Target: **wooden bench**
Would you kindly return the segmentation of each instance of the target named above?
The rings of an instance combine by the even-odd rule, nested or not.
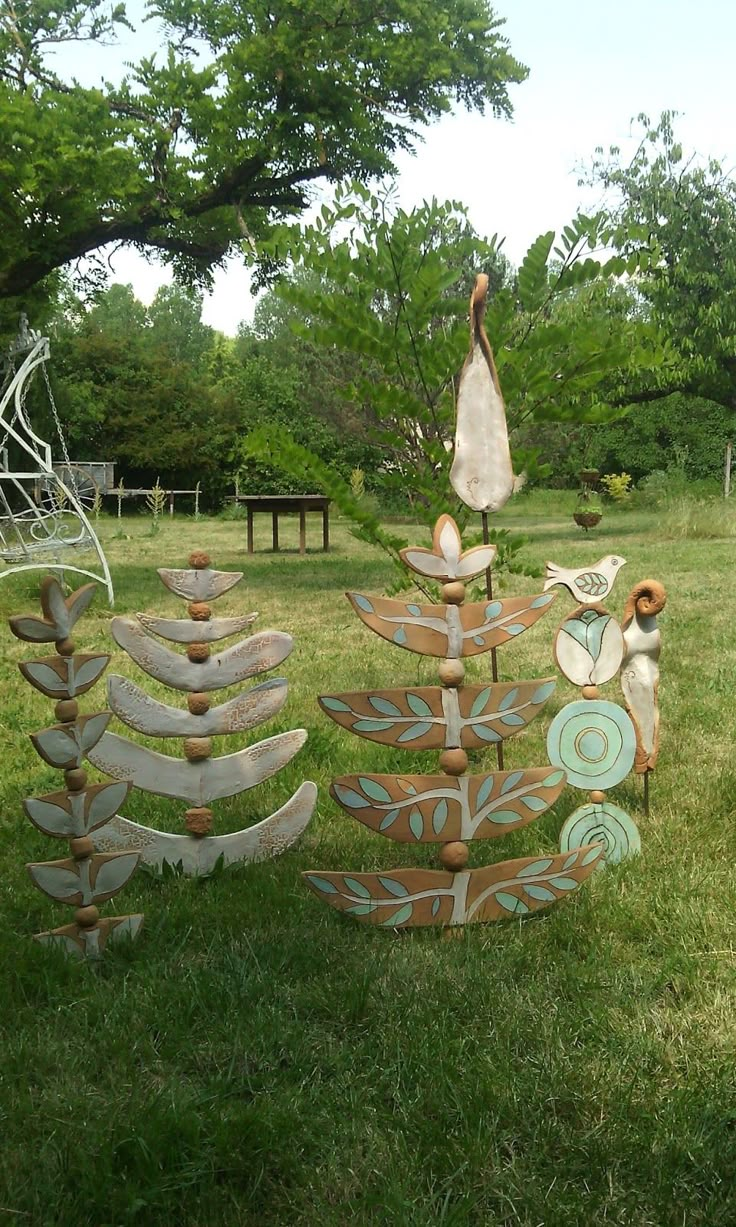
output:
[[[306,512],[322,512],[322,548],[324,552],[329,552],[329,512],[330,498],[322,495],[287,495],[281,496],[269,495],[255,496],[236,494],[237,503],[245,505],[247,514],[247,553],[254,554],[254,540],[253,521],[255,512],[270,512],[272,517],[272,548],[274,552],[279,552],[279,529],[278,522],[279,514],[299,513],[299,554],[306,554]]]

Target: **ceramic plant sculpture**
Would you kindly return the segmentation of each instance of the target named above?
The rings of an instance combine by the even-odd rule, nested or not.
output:
[[[159,618],[138,614],[136,619],[117,617],[112,620],[112,637],[134,662],[158,681],[187,694],[187,710],[159,702],[127,678],[112,675],[107,686],[111,710],[130,729],[150,737],[183,738],[184,760],[161,754],[117,734],[106,732],[90,756],[96,766],[144,791],[189,802],[185,817],[186,834],[166,833],[117,816],[96,845],[139,849],[145,863],[161,869],[164,862],[180,866],[187,875],[209,874],[220,860],[223,865],[267,859],[281,853],[299,837],[311,818],[316,799],[316,785],[306,781],[277,812],[250,827],[231,834],[211,835],[213,812],[209,806],[215,799],[238,795],[273,776],[289,762],[306,741],[306,730],[287,731],[222,757],[212,757],[212,736],[247,731],[274,717],[286,703],[287,681],[277,677],[246,690],[220,705],[212,706],[210,691],[239,684],[280,664],[292,652],[293,639],[283,632],[264,630],[215,655],[210,645],[246,630],[258,614],[212,618],[210,602],[238,584],[243,574],[212,570],[208,556],[198,550],[189,557],[190,570],[158,570],[165,587],[188,602],[189,619]],[[159,639],[186,646],[186,655],[166,647]]]
[[[77,697],[89,690],[102,675],[110,656],[98,654],[76,654],[70,632],[95,595],[96,584],[87,584],[65,599],[56,578],[46,577],[40,586],[43,617],[20,615],[9,619],[12,632],[21,640],[37,643],[55,643],[57,655],[27,661],[18,665],[25,679],[44,694],[56,700],[55,715],[59,723],[30,737],[38,754],[47,764],[65,771],[65,789],[23,802],[27,816],[40,831],[56,839],[69,839],[70,858],[26,866],[36,886],[52,898],[76,907],[74,923],[36,935],[36,941],[57,946],[74,957],[98,959],[107,945],[124,936],[134,939],[144,922],[142,914],[100,918],[98,905],[115,896],[133,875],[140,857],[137,851],[96,854],[92,836],[105,827],[129,793],[129,782],[100,783],[89,787],[82,762],[103,735],[112,714],[108,711],[80,716]]]
[[[587,589],[597,584],[596,576],[609,591],[615,575],[614,563],[623,561],[608,558],[589,571],[557,571],[564,577],[553,581],[563,583],[576,596],[579,590],[583,601],[564,619],[557,632],[554,651],[557,664],[566,678],[581,689],[583,699],[566,705],[554,718],[548,731],[547,748],[550,761],[566,771],[568,782],[575,787],[590,790],[590,802],[574,812],[563,826],[560,839],[562,852],[577,847],[580,842],[600,841],[607,863],[616,863],[641,849],[637,826],[629,816],[606,799],[606,791],[626,778],[633,766],[636,744],[634,727],[627,713],[618,705],[601,699],[599,687],[618,674],[624,655],[624,639],[618,621],[597,601],[593,602]]]
[[[658,580],[644,579],[632,589],[625,604],[623,620],[623,635],[625,648],[621,670],[621,684],[626,704],[636,732],[635,773],[644,775],[645,809],[648,813],[648,787],[649,775],[656,765],[659,747],[659,717],[658,700],[659,668],[658,663],[661,647],[661,637],[656,617],[664,608],[667,599],[664,587]]]
[[[470,346],[458,381],[456,427],[450,481],[458,497],[470,509],[481,513],[484,544],[489,542],[488,513],[500,511],[515,490],[515,480],[510,452],[505,407],[491,347],[484,326],[488,285],[488,275],[478,274],[470,299]],[[496,647],[491,649],[491,671],[493,682],[499,681]],[[491,561],[485,567],[487,597],[493,599]],[[497,747],[498,768],[503,769],[503,747],[500,740]]]
[[[476,279],[470,302],[470,349],[461,372],[457,395],[457,410],[454,455],[450,473],[450,481],[459,498],[475,512],[497,512],[504,506],[513,492],[515,483],[510,452],[505,408],[492,351],[483,323],[488,285],[488,275],[480,274]]]
[[[352,608],[366,625],[397,646],[419,654],[443,658],[439,668],[440,685],[327,695],[319,699],[323,711],[339,725],[370,740],[398,748],[440,750],[439,775],[364,774],[343,776],[334,781],[330,793],[346,812],[380,834],[399,843],[438,843],[443,870],[411,869],[373,873],[309,872],[303,876],[317,895],[333,907],[365,922],[392,928],[426,925],[457,925],[521,915],[543,908],[574,891],[595,867],[603,848],[589,844],[564,853],[521,858],[467,871],[467,840],[495,838],[527,825],[553,805],[565,783],[565,770],[544,767],[466,776],[469,748],[484,748],[518,733],[536,716],[555,689],[554,678],[464,686],[464,657],[480,654],[516,638],[544,614],[555,597],[550,593],[464,605],[465,583],[489,564],[496,547],[488,546],[462,552],[459,530],[450,516],[442,516],[435,528],[432,551],[409,548],[402,552],[404,560],[414,571],[443,583],[443,604],[421,605],[349,592]]]

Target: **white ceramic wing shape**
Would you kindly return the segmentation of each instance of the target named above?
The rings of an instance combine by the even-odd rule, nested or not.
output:
[[[190,835],[169,833],[145,827],[119,816],[94,835],[95,844],[99,851],[139,851],[142,862],[160,869],[164,864],[181,865],[184,873],[190,876],[210,874],[221,857],[224,866],[266,860],[281,854],[297,840],[309,823],[316,803],[317,789],[315,784],[306,781],[278,811],[254,825],[235,833],[194,839]]]
[[[244,577],[242,572],[221,572],[210,568],[177,570],[175,569],[159,568],[158,573],[164,585],[172,592],[188,601],[199,602],[208,602],[222,595],[236,585]]]
[[[483,326],[488,278],[482,273],[476,280],[470,304],[471,346],[459,380],[454,457],[450,474],[450,481],[459,498],[474,511],[495,512],[501,509],[514,491],[514,479],[509,444],[505,408],[491,348]]]
[[[243,616],[216,618],[205,621],[195,621],[188,619],[169,619],[137,613],[136,617],[145,630],[171,642],[186,644],[197,642],[209,643],[221,640],[247,629],[259,615],[254,612]]]
[[[307,737],[306,730],[290,730],[229,755],[193,762],[166,756],[114,734],[105,734],[88,757],[92,763],[114,779],[129,781],[143,791],[185,801],[198,806],[245,791],[269,778],[285,766],[304,744]]]
[[[276,667],[288,656],[294,646],[290,635],[280,631],[265,630],[202,662],[192,662],[186,656],[178,654],[151,637],[137,621],[116,616],[111,622],[111,632],[117,644],[148,674],[175,689],[192,692],[214,690],[236,684]]]
[[[284,705],[288,690],[286,678],[269,680],[200,715],[159,702],[128,679],[118,675],[108,677],[108,699],[111,709],[128,727],[148,736],[165,737],[209,736],[242,732],[273,718]]]

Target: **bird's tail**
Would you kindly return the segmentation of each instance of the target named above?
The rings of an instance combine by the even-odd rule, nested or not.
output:
[[[559,578],[562,568],[552,562],[546,561],[545,566],[546,580],[543,587],[544,591],[554,586],[559,582]]]

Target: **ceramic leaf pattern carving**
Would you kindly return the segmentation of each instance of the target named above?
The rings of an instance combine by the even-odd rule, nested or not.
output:
[[[380,873],[359,873],[309,872],[304,875],[307,884],[325,903],[364,922],[388,928],[398,928],[420,924],[463,925],[474,921],[495,920],[524,915],[537,911],[571,894],[592,873],[603,854],[602,845],[595,844],[576,848],[571,852],[502,862],[482,868],[458,873],[419,869],[393,870]]]
[[[366,738],[390,745],[420,750],[459,746],[476,748],[509,737],[530,722],[555,690],[555,679],[548,678],[518,683],[498,683],[488,686],[465,686],[459,691],[432,687],[383,691],[377,694],[357,692],[320,697],[320,706],[335,722]]]
[[[421,605],[349,592],[347,596],[357,615],[371,630],[398,646],[423,655],[459,658],[477,655],[517,637],[536,622],[548,609],[555,594],[544,593],[458,606]]]
[[[561,792],[566,778],[563,770],[548,768],[536,768],[474,776],[462,776],[458,779],[443,775],[428,776],[359,775],[340,777],[333,782],[329,792],[343,809],[364,824],[397,842],[443,842],[458,840],[497,838],[529,824],[554,804]]]

